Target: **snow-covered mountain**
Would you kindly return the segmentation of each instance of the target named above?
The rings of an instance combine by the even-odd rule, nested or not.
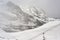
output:
[[[21,6],[20,8],[19,5],[17,5],[10,1],[9,1],[4,4],[1,5],[4,5],[0,7],[2,10],[0,12],[1,17],[0,21],[1,19],[0,25],[3,25],[3,27],[1,27],[2,29],[8,32],[14,31],[18,31],[30,29],[35,28],[44,24],[45,22],[46,20],[47,22],[45,14],[43,10],[39,11],[38,9],[34,7],[30,7],[27,11],[27,8],[25,12],[23,8],[22,10]],[[4,8],[1,8],[2,7]],[[42,12],[43,12],[43,13],[42,14]],[[5,28],[5,26],[6,26],[6,27]]]
[[[22,5],[20,8],[20,5],[15,4],[17,3],[12,2],[12,0],[11,1],[9,0],[0,0],[0,40],[32,40],[30,39],[34,40],[32,39],[37,40],[36,37],[40,40],[40,36],[41,37],[41,40],[43,40],[43,33],[49,30],[50,29],[54,28],[55,27],[59,27],[60,25],[60,21],[58,20],[54,21],[56,20],[52,18],[48,18],[45,14],[45,11],[43,9],[39,10],[39,9],[35,7],[30,7],[32,6],[28,7],[24,7],[26,6],[22,7]],[[42,38],[40,35],[42,34]],[[47,34],[44,35],[47,36]],[[49,35],[48,37],[50,37]],[[29,29],[31,30],[28,30]],[[24,30],[25,30],[25,31],[24,32]],[[50,31],[50,33],[51,33],[51,32]],[[52,31],[52,33],[53,33],[53,32]],[[39,36],[39,37],[38,38],[38,36]],[[47,37],[46,36],[46,38],[47,38]]]

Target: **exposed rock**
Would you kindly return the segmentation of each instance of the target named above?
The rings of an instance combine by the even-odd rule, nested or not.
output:
[[[15,14],[17,19],[16,20],[10,20],[10,24],[9,25],[7,25],[7,27],[4,30],[8,32],[13,32],[13,31],[22,31],[22,30],[32,29],[37,27],[43,25],[44,23],[47,23],[43,21],[46,21],[46,16],[44,16],[44,13],[41,13],[37,8],[33,7],[32,8],[29,8],[30,11],[30,13],[25,12],[18,5],[16,5],[14,3],[11,2],[9,2],[6,4],[8,12],[12,13],[12,14]],[[43,14],[42,16],[41,14]],[[31,15],[30,14],[31,13]],[[43,11],[42,12],[43,12]],[[14,19],[14,18],[13,19]]]

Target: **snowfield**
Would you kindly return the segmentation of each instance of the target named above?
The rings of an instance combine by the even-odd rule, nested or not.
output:
[[[38,37],[41,35],[42,35],[43,32],[47,32],[47,31],[60,26],[60,21],[53,21],[51,22],[50,22],[46,24],[45,24],[42,26],[38,28],[29,30],[24,31],[20,32],[22,31],[18,32],[14,32],[10,33],[6,32],[1,29],[0,30],[1,30],[0,33],[0,39],[8,39],[6,40],[10,39],[8,40],[12,39],[11,40],[15,39],[16,40],[16,39],[19,40],[27,40],[36,39]],[[46,34],[46,36],[47,36],[47,35]],[[49,37],[49,36],[48,35],[48,37]],[[36,37],[36,38],[35,38],[35,37]]]
[[[0,3],[0,40],[43,40],[44,39],[44,40],[59,40],[60,39],[60,31],[59,30],[60,30],[60,20],[59,19],[50,18],[46,16],[46,15],[43,9],[40,10],[38,10],[38,8],[35,8],[35,7],[29,7],[29,8],[27,8],[27,9],[25,8],[25,9],[24,8],[22,9],[22,8],[20,8],[20,5],[17,5],[16,3],[14,4],[12,1],[8,1],[6,0],[6,2],[5,1]],[[26,9],[26,10],[25,9]],[[25,10],[25,11],[24,11]]]

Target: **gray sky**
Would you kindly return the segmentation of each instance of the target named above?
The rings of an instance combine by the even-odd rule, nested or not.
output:
[[[60,5],[60,0],[10,0],[11,1],[18,5],[22,5],[23,6],[27,5],[36,6],[39,8],[43,8],[46,12],[49,17],[60,18],[60,7],[59,3]],[[4,4],[8,1],[10,1],[8,0],[0,0],[0,5],[3,4]]]

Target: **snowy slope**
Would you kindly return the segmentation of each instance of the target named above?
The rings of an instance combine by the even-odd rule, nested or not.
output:
[[[20,16],[18,18],[15,13],[17,13],[17,10],[16,9],[14,9],[14,7],[10,6],[8,3],[9,7],[6,4],[8,2],[8,0],[6,0],[6,2],[2,2],[2,3],[0,3],[0,40],[31,40],[32,39],[32,40],[37,40],[37,39],[35,39],[37,35],[41,35],[43,32],[46,32],[48,30],[52,28],[60,26],[60,21],[57,20],[57,21],[55,21],[53,20],[50,22],[38,27],[38,28],[35,28],[35,29],[30,29],[30,30],[21,31],[17,29],[14,29],[15,27],[17,28],[20,28],[15,26],[16,26],[21,24],[22,25],[22,22],[20,21],[20,19],[19,19],[21,15],[19,14],[19,12],[18,13]],[[32,13],[37,12],[35,9],[32,8],[32,10],[33,12]],[[33,22],[37,21],[35,19],[32,19]],[[21,11],[21,13],[25,13],[23,12],[19,9],[19,6],[18,9],[19,9],[18,11],[20,10]],[[32,23],[30,25],[35,25],[34,23]],[[13,32],[13,31],[17,31],[17,32]],[[38,37],[39,40],[41,39],[39,39],[40,36]],[[45,16],[42,17],[45,18]],[[26,24],[23,25],[26,26]],[[9,7],[11,7],[10,9]],[[12,24],[14,25],[12,26]],[[10,31],[12,31],[11,33]],[[7,10],[7,9],[9,9]],[[11,9],[12,8],[12,9]],[[31,14],[30,14],[31,15]],[[33,14],[34,15],[34,14]],[[43,14],[42,15],[43,15]],[[17,20],[18,19],[18,20]],[[23,19],[22,19],[23,20]],[[44,20],[43,20],[44,21]],[[25,27],[24,27],[25,28]],[[27,29],[27,28],[26,29]],[[7,31],[7,32],[6,31]],[[9,32],[8,31],[9,31]],[[19,31],[19,32],[18,31]],[[42,37],[41,38],[42,38]]]
[[[41,35],[42,33],[47,31],[48,30],[52,28],[52,30],[55,26],[56,27],[60,26],[60,21],[54,21],[50,22],[38,28],[29,30],[24,31],[20,32],[9,33],[5,32],[4,31],[0,29],[1,30],[0,33],[0,37],[7,39],[13,39],[24,40],[35,39],[34,37],[37,37],[35,36],[39,37],[37,35]],[[52,23],[52,24],[51,25],[51,23]]]

